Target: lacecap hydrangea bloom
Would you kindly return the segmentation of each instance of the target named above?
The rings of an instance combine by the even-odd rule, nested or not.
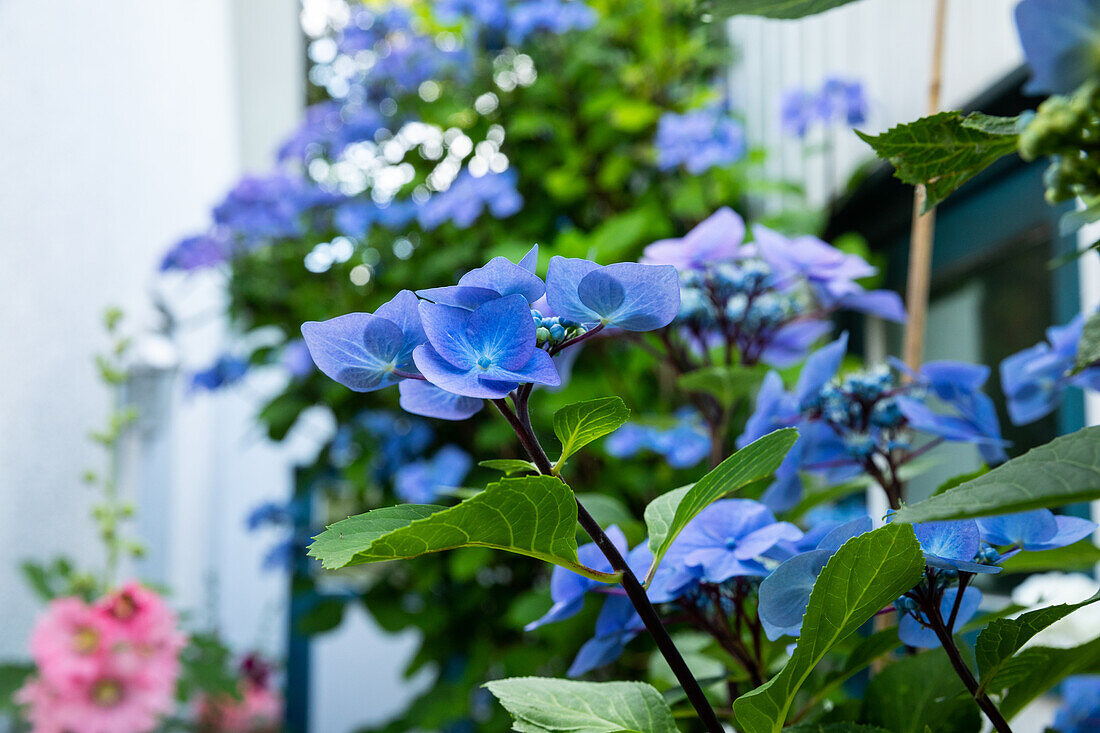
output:
[[[478,411],[484,399],[502,399],[522,385],[560,386],[562,380],[552,357],[564,349],[603,330],[648,331],[669,325],[679,309],[679,285],[674,267],[627,263],[602,266],[588,260],[552,257],[545,282],[536,273],[537,245],[517,263],[500,256],[462,276],[456,285],[400,294],[373,313],[356,313],[302,325],[303,336],[320,371],[351,389],[367,392],[399,384],[401,406],[411,413],[443,419],[462,420]]]
[[[781,99],[780,115],[782,128],[788,133],[798,137],[805,137],[813,125],[819,123],[825,126],[837,123],[852,126],[863,124],[867,120],[868,104],[863,86],[859,81],[837,77],[828,77],[816,92],[800,88],[786,90]]]
[[[901,298],[890,290],[867,290],[857,281],[874,274],[876,270],[859,256],[846,253],[810,236],[788,238],[759,225],[753,228],[754,241],[745,241],[747,229],[742,218],[729,208],[722,208],[681,238],[657,241],[645,248],[642,263],[673,265],[680,272],[681,304],[674,326],[689,350],[704,351],[723,344],[738,352],[742,364],[763,362],[784,368],[802,359],[809,347],[832,329],[827,316],[839,310],[852,310],[898,322],[906,320]]]
[[[607,453],[618,458],[630,458],[644,452],[651,452],[662,456],[671,467],[681,469],[694,467],[706,458],[710,450],[710,440],[700,415],[693,409],[688,408],[677,411],[675,425],[665,428],[628,421],[609,436],[603,444]]]
[[[1069,389],[1074,388],[1100,391],[1100,365],[1084,369],[1077,374],[1073,373],[1079,343],[1081,339],[1086,318],[1086,314],[1080,314],[1065,325],[1048,328],[1046,333],[1048,341],[1039,343],[1006,358],[1000,365],[1002,388],[1006,397],[1009,416],[1013,424],[1020,425],[1031,423],[1051,413],[1060,405]]]
[[[16,695],[35,733],[57,733],[76,730],[85,733],[143,733],[153,730],[162,718],[174,708],[176,683],[180,670],[179,654],[187,638],[178,631],[175,615],[158,595],[136,583],[130,583],[90,604],[74,597],[53,600],[37,621],[31,637],[31,654],[37,670]]]
[[[666,112],[659,119],[654,143],[657,153],[657,165],[662,171],[681,167],[693,175],[699,175],[712,168],[729,166],[742,159],[746,152],[745,134],[742,125],[719,107],[691,111],[683,114]]]

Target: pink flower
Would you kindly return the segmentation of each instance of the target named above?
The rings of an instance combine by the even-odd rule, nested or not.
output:
[[[63,686],[85,680],[95,675],[115,641],[112,628],[99,612],[79,598],[71,597],[53,600],[36,623],[30,639],[31,653],[37,664],[41,675],[55,686]]]
[[[132,580],[118,590],[103,597],[95,605],[114,637],[124,642],[114,649],[121,666],[154,673],[156,677],[173,686],[179,671],[179,653],[186,643],[186,637],[178,631],[176,615],[159,595]]]
[[[242,678],[239,684],[241,697],[238,701],[227,695],[201,699],[199,703],[199,717],[200,727],[221,733],[266,733],[279,730],[281,726],[283,703],[281,696],[269,686],[270,671],[267,664],[254,655],[250,655],[242,662]]]

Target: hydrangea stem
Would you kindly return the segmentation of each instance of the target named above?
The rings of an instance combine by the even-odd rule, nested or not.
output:
[[[621,585],[654,640],[660,652],[672,670],[690,702],[709,733],[723,733],[723,729],[699,684],[673,642],[642,585],[612,541],[582,504],[577,499],[578,522],[600,550],[615,571],[621,573]],[[504,399],[494,399],[493,403],[512,427],[528,455],[542,474],[552,475],[551,463],[526,418],[528,390],[515,398],[516,410],[512,409]]]

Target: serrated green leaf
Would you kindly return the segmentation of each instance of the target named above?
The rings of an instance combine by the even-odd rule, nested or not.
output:
[[[938,495],[912,505],[902,506],[894,516],[897,521],[914,523],[937,520],[962,519],[1017,512],[1040,508],[1051,508],[1100,498],[1100,426],[1083,429],[1050,442],[1005,463],[986,474]]]
[[[525,677],[493,681],[485,685],[515,720],[514,730],[524,733],[549,733],[559,731],[576,733],[678,733],[670,708],[656,689],[642,682],[582,682],[549,678]]]
[[[1005,663],[1001,670],[988,685],[990,689],[1008,689],[998,707],[1006,719],[1010,719],[1020,712],[1026,705],[1058,684],[1067,677],[1095,669],[1100,665],[1100,637],[1074,648],[1064,649],[1044,647],[1033,647],[1023,650]]]
[[[845,543],[824,567],[812,590],[796,648],[780,672],[766,684],[738,698],[734,704],[734,714],[743,733],[778,733],[783,727],[796,693],[816,665],[832,647],[853,633],[880,610],[919,582],[924,569],[924,558],[912,529],[895,523],[856,537]]]
[[[972,112],[963,118],[962,126],[997,135],[1016,135],[1018,131],[1019,116],[1005,117],[989,115],[978,112]]]
[[[684,374],[679,379],[679,385],[684,391],[705,393],[713,397],[722,405],[728,408],[743,397],[749,396],[758,388],[767,372],[767,368],[736,365],[707,367]]]
[[[895,662],[873,677],[863,697],[863,711],[861,719],[895,733],[922,733],[928,729],[936,733],[976,733],[982,728],[979,709],[954,671],[942,649],[933,649]]]
[[[645,521],[650,534],[649,545],[654,557],[646,582],[651,580],[654,572],[675,538],[693,518],[715,501],[757,480],[767,477],[775,471],[798,438],[798,432],[792,428],[785,428],[768,434],[737,451],[692,486],[675,489],[658,497],[648,505],[645,511]]]
[[[562,446],[561,455],[554,467],[556,472],[569,457],[586,445],[612,432],[626,422],[630,411],[619,397],[607,397],[571,404],[560,409],[554,414],[553,423],[554,431]]]
[[[1079,372],[1092,366],[1100,364],[1100,310],[1088,318],[1084,325],[1082,336],[1078,345],[1075,366],[1075,372]]]
[[[450,508],[428,505],[403,505],[378,509],[337,522],[315,537],[308,554],[319,559],[327,570],[351,565],[417,557],[427,553],[463,547],[479,546],[516,553],[559,565],[589,578],[604,582],[617,582],[618,576],[593,570],[579,563],[576,539],[577,517],[576,501],[570,488],[557,478],[546,476],[529,476],[520,478],[505,478],[488,486],[484,491]]]
[[[895,177],[912,185],[924,184],[927,194],[922,211],[927,212],[960,186],[994,162],[1016,150],[1017,135],[990,132],[991,125],[976,118],[966,117],[959,112],[952,111],[940,113],[905,124],[898,125],[879,135],[875,136],[856,131],[859,136],[872,147],[879,157],[889,159],[895,168]]]
[[[795,19],[824,12],[847,4],[855,0],[716,0],[714,7],[717,14],[721,16],[744,15],[754,15],[779,19]]]
[[[975,652],[980,680],[985,684],[995,679],[997,674],[1017,651],[1039,632],[1078,609],[1100,600],[1100,592],[1090,598],[1075,604],[1061,604],[1028,612],[1015,619],[999,619],[991,622],[980,634],[975,645]]]
[[[538,469],[532,462],[519,459],[489,459],[487,460],[479,461],[478,465],[510,475],[518,473],[538,473]]]

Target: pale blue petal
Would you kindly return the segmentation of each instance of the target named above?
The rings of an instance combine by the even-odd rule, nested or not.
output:
[[[400,397],[399,403],[401,408],[409,413],[433,418],[458,421],[467,419],[478,412],[483,406],[482,400],[449,392],[429,382],[415,379],[404,379],[398,385]]]

